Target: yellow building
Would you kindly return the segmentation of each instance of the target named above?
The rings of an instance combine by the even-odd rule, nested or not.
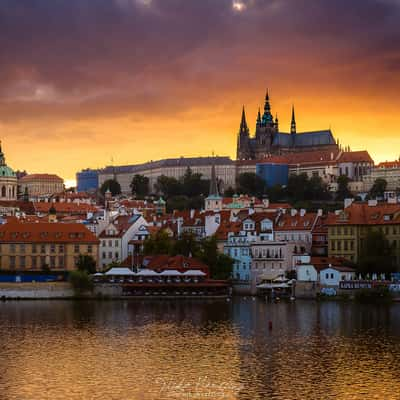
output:
[[[56,271],[70,271],[76,269],[76,265],[80,255],[91,255],[98,265],[98,253],[99,241],[95,235],[87,229],[84,225],[76,223],[50,223],[46,222],[32,223],[10,222],[0,226],[0,270],[41,270],[46,268]]]
[[[385,235],[393,250],[393,255],[396,259],[396,265],[400,265],[400,204],[379,204],[372,201],[368,203],[354,203],[338,213],[329,214],[326,221],[328,228],[328,255],[335,257],[344,257],[354,262],[358,262],[363,246],[363,242],[370,230],[381,230]]]

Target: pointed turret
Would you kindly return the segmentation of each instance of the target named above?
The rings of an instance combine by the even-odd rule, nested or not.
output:
[[[264,113],[262,117],[262,124],[265,126],[273,124],[273,117],[271,113],[271,108],[269,99],[269,95],[268,88],[266,94],[265,98]]]
[[[275,123],[274,123],[276,131],[279,131],[279,124],[278,115],[276,112]]]
[[[291,124],[291,128],[290,130],[291,134],[296,134],[296,125],[295,116],[294,105],[292,105],[292,113]]]
[[[248,128],[246,119],[245,110],[244,106],[243,105],[242,112],[240,127],[240,134],[247,134],[249,133],[249,129]]]
[[[258,112],[257,116],[256,125],[259,126],[261,125],[261,117],[260,108],[258,108]]]

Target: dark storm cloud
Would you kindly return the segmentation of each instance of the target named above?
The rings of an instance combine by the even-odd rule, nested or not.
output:
[[[394,71],[399,63],[400,30],[399,25],[400,9],[398,1],[382,0],[236,0],[243,5],[242,11],[234,10],[231,0],[2,0],[0,4],[0,98],[2,118],[29,117],[46,114],[99,115],[133,109],[140,111],[169,112],[173,109],[181,111],[196,104],[222,96],[236,87],[252,87],[278,76],[282,80],[297,79],[300,70],[304,81],[313,81],[316,75],[311,72],[316,62],[328,69],[332,80],[363,84],[359,77],[360,72],[386,77],[388,84],[399,83]],[[355,68],[341,71],[343,62]]]

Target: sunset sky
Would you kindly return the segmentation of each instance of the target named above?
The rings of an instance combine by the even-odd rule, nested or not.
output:
[[[269,88],[273,113],[278,112],[281,130],[289,131],[291,104],[295,105],[298,131],[331,128],[340,142],[354,149],[367,149],[376,162],[398,158],[400,154],[400,0],[0,0],[0,136],[8,163],[12,168],[38,172],[56,173],[68,180],[74,179],[76,171],[86,167],[98,168],[111,164],[129,164],[170,157],[209,155],[213,152],[234,157],[242,105],[245,104],[250,130],[254,132],[257,107],[263,105],[265,90]]]

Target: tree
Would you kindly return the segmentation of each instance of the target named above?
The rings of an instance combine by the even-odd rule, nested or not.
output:
[[[313,176],[309,179],[306,191],[306,198],[309,200],[329,200],[331,196],[330,195],[327,185],[323,182],[321,177],[317,176]]]
[[[88,274],[92,274],[96,272],[96,262],[94,258],[92,256],[88,255],[81,255],[83,254],[79,255],[78,260],[76,265],[79,271],[84,271],[88,273]]]
[[[209,267],[210,275],[212,279],[228,279],[232,277],[232,275],[234,260],[228,256],[224,254],[218,252],[216,235],[211,237],[203,239],[200,250],[198,254],[198,258],[199,258]]]
[[[179,195],[181,192],[181,186],[178,180],[172,177],[168,177],[164,175],[162,175],[158,177],[157,182],[155,186],[157,192],[162,194],[167,200],[171,197]]]
[[[172,254],[173,245],[173,241],[165,230],[159,230],[155,235],[150,237],[145,240],[144,245],[144,249],[143,251],[145,255],[149,255]]]
[[[202,180],[202,174],[198,173],[193,173],[189,166],[184,175],[181,179],[180,184],[181,182],[181,193],[186,196],[191,197],[197,196],[208,193],[209,184],[208,180]]]
[[[338,185],[338,189],[336,195],[336,199],[340,201],[342,201],[346,198],[348,198],[353,197],[348,187],[348,182],[349,184],[350,180],[346,175],[340,175],[337,180]]]
[[[239,175],[237,180],[238,192],[252,196],[261,197],[266,194],[267,188],[265,181],[259,176],[254,173],[248,172]]]
[[[134,195],[138,198],[142,198],[146,197],[149,193],[149,178],[143,175],[137,174],[136,173],[132,179],[130,186],[133,195]]]
[[[178,196],[174,196],[167,199],[167,210],[168,212],[172,212],[173,210],[177,210],[181,211],[189,208],[189,200],[187,196],[179,195]]]
[[[224,197],[233,197],[235,193],[235,190],[231,187],[233,186],[229,186],[224,192]]]
[[[388,274],[395,271],[394,258],[392,254],[392,249],[384,233],[380,230],[373,229],[368,231],[367,235],[362,244],[359,258],[358,267],[359,272],[363,274],[382,273]]]
[[[79,270],[75,271],[71,271],[69,274],[69,281],[77,294],[80,294],[88,291],[92,291],[93,289],[93,283],[88,274],[87,271]]]
[[[288,179],[287,192],[288,197],[292,201],[303,201],[307,199],[306,197],[307,189],[309,182],[307,174],[304,173],[300,174],[291,174]]]
[[[386,190],[387,185],[387,181],[383,178],[377,178],[374,182],[374,183],[369,192],[369,197],[373,199],[379,198],[383,198],[384,197],[384,193]]]
[[[199,251],[199,242],[197,241],[195,236],[191,233],[183,233],[180,238],[175,243],[173,247],[172,253],[175,255],[183,255],[187,257],[191,256],[195,256]]]
[[[114,179],[108,179],[101,185],[100,190],[103,196],[109,189],[113,197],[121,193],[121,187],[118,181]]]

